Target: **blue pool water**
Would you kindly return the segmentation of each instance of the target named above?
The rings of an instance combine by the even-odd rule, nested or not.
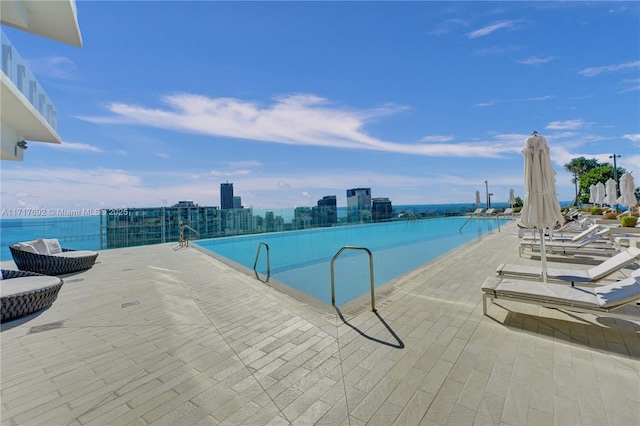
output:
[[[464,216],[435,219],[337,227],[204,240],[196,241],[197,245],[252,269],[260,242],[268,243],[270,255],[271,277],[287,285],[305,293],[327,304],[331,304],[331,286],[330,261],[343,246],[359,246],[368,248],[373,254],[374,280],[376,287],[418,267],[450,251],[487,233],[498,230],[498,220],[504,224],[510,219],[478,218],[472,219],[459,231],[460,227],[468,220]],[[336,305],[341,305],[370,292],[369,259],[366,253],[359,251],[344,251],[335,264]],[[262,274],[267,273],[266,256],[263,246],[256,270]]]

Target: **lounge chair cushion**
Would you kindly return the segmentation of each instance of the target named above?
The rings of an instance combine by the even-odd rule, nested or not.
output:
[[[35,254],[39,254],[35,247],[30,243],[28,242],[22,242],[15,244],[15,247],[20,250],[26,252]]]
[[[640,298],[640,270],[635,270],[631,275],[631,277],[609,285],[596,287],[594,289],[601,307],[606,308],[610,308],[628,303]]]
[[[58,239],[53,238],[55,239],[44,239],[44,241],[47,247],[50,254],[52,255],[57,254],[62,252],[62,249]]]
[[[566,304],[570,301],[570,305],[588,308],[598,308],[601,306],[597,297],[592,288],[585,288],[561,284],[546,284],[536,281],[532,281],[513,279],[502,279],[499,277],[489,277],[482,286],[482,291],[486,293],[489,292],[506,297],[511,296],[516,298],[545,301]]]
[[[55,257],[74,258],[80,258],[88,256],[96,255],[98,253],[94,251],[84,250],[74,250],[72,251],[67,251],[59,253],[58,253],[51,255]]]
[[[50,255],[51,254],[43,238],[39,238],[30,242],[29,242],[36,250],[38,254]]]
[[[5,280],[5,281],[0,288],[0,297],[7,297],[18,294],[25,293],[56,285],[60,283],[61,279],[55,276],[36,275],[32,276],[27,276]]]

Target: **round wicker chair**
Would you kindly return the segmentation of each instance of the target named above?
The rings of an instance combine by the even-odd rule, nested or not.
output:
[[[2,276],[2,280],[0,280],[1,302],[1,315],[0,322],[3,322],[19,318],[50,306],[56,299],[59,291],[63,284],[63,280],[59,278],[31,272],[23,271],[1,270]]]
[[[32,253],[18,249],[14,245],[10,245],[9,247],[15,263],[19,270],[28,271],[49,275],[60,275],[68,273],[75,272],[91,268],[95,263],[98,253],[93,251],[81,251],[62,248],[62,253],[55,255],[48,255]]]

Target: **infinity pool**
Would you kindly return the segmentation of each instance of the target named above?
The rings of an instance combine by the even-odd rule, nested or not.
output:
[[[467,221],[466,216],[434,219],[324,228],[221,238],[196,241],[197,245],[253,270],[259,244],[263,242],[269,245],[271,277],[324,303],[331,304],[331,280],[330,261],[343,246],[358,246],[367,248],[373,253],[374,282],[377,287],[487,233],[498,230],[498,220],[502,225],[511,219],[485,218],[472,218],[460,231],[460,227]],[[369,256],[363,251],[344,251],[334,264],[336,296],[336,305],[342,305],[370,292]],[[257,266],[258,273],[267,275],[266,248],[262,246]]]

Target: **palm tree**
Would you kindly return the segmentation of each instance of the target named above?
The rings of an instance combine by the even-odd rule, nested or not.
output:
[[[564,166],[565,169],[574,175],[571,182],[575,185],[575,198],[572,204],[577,205],[579,202],[578,185],[580,178],[583,174],[599,165],[597,160],[595,158],[591,159],[587,159],[583,157],[573,158],[568,164],[567,162]]]

